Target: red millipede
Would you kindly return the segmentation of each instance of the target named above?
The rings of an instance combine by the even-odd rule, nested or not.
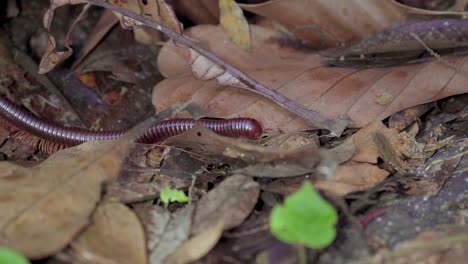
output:
[[[100,131],[96,131],[75,127],[65,127],[41,120],[41,119],[9,101],[8,99],[0,96],[0,125],[12,131],[23,130],[16,135],[21,141],[33,144],[37,144],[38,149],[46,153],[50,154],[60,149],[80,144],[84,142],[95,140],[111,140],[116,139],[125,134],[129,130]],[[206,127],[221,135],[232,137],[244,137],[250,139],[257,139],[263,132],[261,125],[257,120],[250,118],[216,119],[202,119],[198,120],[186,118],[177,118],[163,121],[153,126],[136,139],[137,142],[144,143],[154,143],[162,141],[170,137],[181,134],[193,127],[196,122],[199,122]],[[38,138],[37,140],[31,139],[31,135]]]

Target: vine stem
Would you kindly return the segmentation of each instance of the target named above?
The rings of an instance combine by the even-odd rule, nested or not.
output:
[[[317,128],[329,130],[332,136],[340,136],[349,123],[349,120],[341,119],[334,120],[321,115],[320,113],[310,110],[288,98],[282,94],[270,89],[235,67],[225,62],[221,58],[197,44],[187,37],[172,30],[164,25],[126,9],[113,5],[103,0],[88,0],[89,3],[117,12],[125,16],[133,19],[148,27],[156,29],[167,35],[169,37],[191,48],[208,59],[222,67],[231,75],[247,85],[253,90],[265,97],[269,99],[290,112],[299,116],[306,120],[310,124]]]

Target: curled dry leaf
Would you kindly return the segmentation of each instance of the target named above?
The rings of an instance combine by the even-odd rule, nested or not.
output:
[[[32,168],[26,168],[6,162],[0,163],[0,194],[4,198],[0,200],[0,246],[11,248],[33,259],[37,259],[46,257],[57,252],[68,244],[73,237],[89,222],[89,218],[101,196],[101,186],[104,181],[113,179],[117,176],[120,165],[126,150],[126,145],[111,142],[89,142],[79,146],[58,152],[42,163]]]
[[[221,136],[201,126],[196,126],[185,133],[167,140],[166,144],[187,150],[188,152],[202,156],[207,160],[215,164],[228,164],[234,173],[255,177],[289,177],[301,175],[313,172],[320,160],[317,144],[313,143],[298,148],[287,150],[271,150],[252,144],[245,142],[239,139],[234,139]]]
[[[124,205],[119,203],[103,203],[94,211],[91,224],[71,243],[71,247],[76,251],[80,258],[88,261],[92,263],[114,263],[143,264],[147,263],[146,246],[143,229],[136,215],[128,208]]]
[[[362,127],[376,120],[381,120],[396,112],[418,104],[434,101],[448,96],[467,92],[468,77],[435,61],[419,64],[388,68],[353,69],[345,68],[332,68],[321,66],[317,54],[295,49],[281,44],[279,33],[263,27],[252,26],[252,51],[248,53],[242,51],[229,42],[227,37],[219,27],[209,26],[196,26],[186,33],[200,41],[215,54],[221,54],[222,58],[269,87],[278,91],[308,108],[331,118],[337,118],[344,115],[349,117],[354,123],[354,127]],[[192,100],[202,106],[208,116],[227,117],[247,116],[260,120],[265,129],[293,131],[311,128],[305,121],[263,98],[246,90],[230,87],[224,87],[211,81],[197,80],[189,75],[191,64],[190,56],[187,49],[175,47],[171,44],[166,44],[159,54],[158,63],[161,73],[168,78],[154,87],[152,103],[159,109],[181,101]],[[445,57],[445,59],[461,68],[466,68],[467,57]],[[384,105],[380,99],[384,94],[391,100],[386,100]]]
[[[216,245],[222,234],[224,225],[222,219],[213,225],[212,225],[198,234],[186,241],[183,245],[179,247],[175,253],[166,258],[164,263],[169,264],[178,264],[191,263],[199,259],[205,255]]]
[[[257,202],[259,194],[259,185],[252,178],[241,175],[233,175],[222,182],[215,188],[202,197],[196,205],[191,233],[196,234],[201,233],[205,230],[221,221],[223,222],[223,230],[234,228],[243,222],[251,212]]]
[[[312,45],[333,47],[336,44],[367,36],[368,35],[379,31],[394,24],[403,22],[413,15],[424,16],[428,18],[435,18],[442,15],[459,15],[460,17],[467,12],[437,12],[413,8],[401,4],[394,0],[383,0],[379,1],[369,0],[363,0],[358,2],[337,0],[277,0],[275,1],[269,1],[259,4],[239,4],[243,9],[251,12],[279,22],[291,31],[296,36]]]
[[[49,33],[46,53],[42,56],[38,72],[41,74],[47,73],[51,70],[57,65],[65,60],[73,54],[73,51],[69,44],[69,40],[70,34],[77,22],[79,22],[83,17],[90,5],[86,5],[83,10],[73,23],[68,32],[66,36],[64,41],[64,45],[67,50],[65,51],[56,51],[56,41],[54,37],[50,32],[50,29],[54,15],[55,9],[64,5],[72,5],[88,3],[87,1],[83,0],[52,0],[49,8],[44,15],[43,22],[44,26]]]
[[[121,7],[141,15],[152,20],[162,23],[173,30],[178,33],[182,33],[182,25],[178,20],[172,7],[164,0],[147,1],[137,0],[133,0],[129,1],[115,1],[111,4]],[[120,13],[114,12],[119,19],[123,28],[130,28],[135,30],[135,37],[140,40],[144,40],[146,44],[156,43],[161,40],[159,32],[153,29],[147,28],[139,28],[140,23],[130,18],[121,15]]]

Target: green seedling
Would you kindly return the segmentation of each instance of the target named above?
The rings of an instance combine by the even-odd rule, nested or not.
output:
[[[0,264],[30,264],[29,260],[25,258],[25,257],[17,253],[16,252],[6,248],[0,248]]]
[[[174,202],[184,203],[189,201],[190,199],[183,191],[177,190],[173,190],[168,187],[165,188],[165,189],[160,192],[160,199],[164,204],[167,207],[169,203]]]
[[[323,248],[331,244],[334,240],[336,236],[336,231],[335,226],[338,217],[335,209],[314,190],[310,182],[305,181],[301,187],[300,190],[286,198],[283,205],[276,205],[273,209],[270,218],[270,231],[280,240],[291,244],[302,245],[316,249]]]

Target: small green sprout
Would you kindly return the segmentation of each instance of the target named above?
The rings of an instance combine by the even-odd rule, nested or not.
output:
[[[335,209],[314,190],[310,182],[306,181],[297,192],[289,196],[285,200],[284,205],[276,205],[273,209],[270,218],[270,230],[278,239],[288,243],[302,245],[312,248],[323,248],[331,244],[336,236],[336,231],[335,226],[338,217]]]
[[[184,203],[189,201],[190,199],[183,191],[175,190],[173,190],[168,187],[165,188],[165,189],[160,192],[160,200],[165,204],[166,208],[170,202],[175,202]]]
[[[19,254],[12,250],[5,248],[0,248],[0,264],[30,264],[29,260],[27,259],[23,256]]]

